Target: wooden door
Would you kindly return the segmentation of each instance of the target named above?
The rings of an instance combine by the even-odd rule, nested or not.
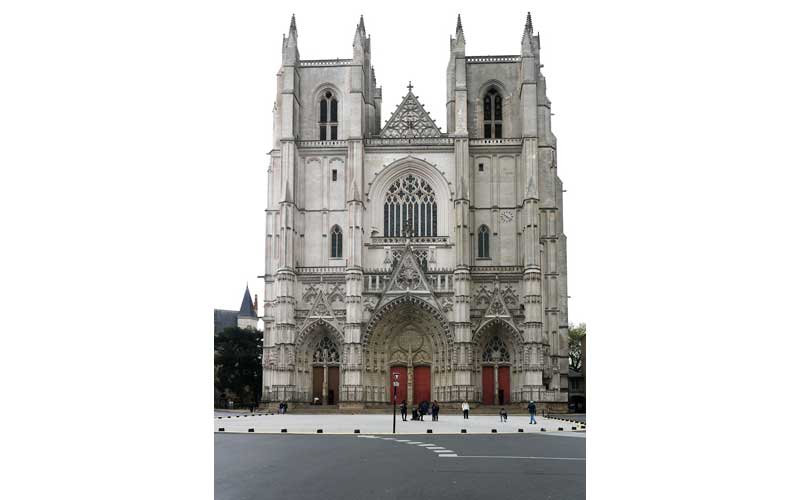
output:
[[[322,395],[323,386],[324,372],[324,368],[319,366],[313,366],[312,387],[313,387],[312,394],[312,403],[314,397],[319,398],[319,402],[322,403],[324,402],[323,393]]]
[[[482,403],[486,405],[494,405],[494,366],[483,366],[482,371]]]
[[[430,366],[414,366],[414,378],[413,382],[414,398],[413,402],[416,406],[423,401],[431,401],[431,387]]]
[[[393,387],[392,383],[394,379],[393,373],[399,373],[399,385],[397,389],[397,404],[399,405],[403,400],[407,400],[407,366],[394,366],[390,368],[389,383],[389,402],[392,403],[393,391]]]
[[[328,366],[328,387],[327,404],[332,405],[338,404],[339,400],[339,366]]]
[[[498,381],[499,391],[498,398],[499,404],[509,404],[511,399],[510,382],[510,366],[500,366],[498,369]],[[500,398],[500,394],[504,395],[501,402]]]

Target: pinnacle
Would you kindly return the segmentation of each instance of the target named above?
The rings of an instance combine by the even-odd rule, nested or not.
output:
[[[462,31],[463,33],[463,29],[461,20],[460,13],[459,13],[457,17],[457,23],[456,32]]]
[[[525,27],[525,31],[528,32],[532,33],[533,31],[532,20],[530,12],[528,12],[527,15],[526,23]]]
[[[363,15],[361,15],[358,27],[361,31],[365,33],[366,32],[365,27]]]
[[[292,14],[290,25],[290,33],[294,32],[296,35],[297,30],[295,16],[296,15]]]

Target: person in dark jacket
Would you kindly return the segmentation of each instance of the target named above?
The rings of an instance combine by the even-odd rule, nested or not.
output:
[[[412,420],[417,421],[415,420],[419,420],[419,412],[416,406],[415,405],[412,409]]]
[[[536,424],[535,416],[536,406],[534,402],[535,401],[530,401],[528,406],[528,410],[530,415],[530,424]]]
[[[428,414],[428,409],[429,405],[428,401],[423,401],[420,405],[420,421],[424,421],[424,415]]]
[[[508,414],[505,408],[501,408],[500,412],[499,413],[501,422],[507,422]]]
[[[406,399],[401,402],[400,410],[402,421],[407,421],[407,411],[408,411]]]
[[[432,421],[438,421],[439,408],[438,401],[434,400],[432,407]]]

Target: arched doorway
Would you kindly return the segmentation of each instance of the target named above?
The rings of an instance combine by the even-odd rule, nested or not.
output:
[[[446,325],[433,306],[421,299],[411,296],[403,296],[391,302],[376,312],[375,321],[371,321],[364,338],[364,372],[365,400],[369,403],[392,403],[392,382],[394,373],[399,374],[398,403],[405,399],[411,405],[434,400],[447,401],[447,387],[452,386],[452,343],[449,337]]]
[[[504,320],[495,320],[485,324],[476,331],[475,342],[477,351],[475,368],[479,373],[481,402],[486,405],[504,405],[522,400],[520,394],[522,367],[522,339],[518,331]]]
[[[296,377],[298,389],[299,400],[325,405],[335,405],[339,403],[340,389],[341,337],[340,333],[327,322],[320,321],[304,329],[298,336],[298,343],[296,351]]]

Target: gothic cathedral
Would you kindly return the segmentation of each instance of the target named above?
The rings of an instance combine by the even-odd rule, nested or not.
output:
[[[439,129],[409,85],[407,94],[386,123],[381,127],[382,88],[377,85],[363,16],[355,30],[352,58],[329,60],[301,60],[294,16],[284,39],[273,114],[274,140],[270,158],[266,228],[263,381],[262,402],[324,403],[350,409],[386,405],[392,402],[392,378],[399,377],[398,397],[412,404],[436,400],[447,405],[467,400],[473,404],[510,405],[536,401],[544,410],[565,411],[567,403],[567,269],[561,182],[557,174],[556,139],[550,129],[550,107],[540,57],[540,42],[528,13],[518,55],[466,56],[464,33],[459,15],[446,73],[447,97],[447,131]]]

